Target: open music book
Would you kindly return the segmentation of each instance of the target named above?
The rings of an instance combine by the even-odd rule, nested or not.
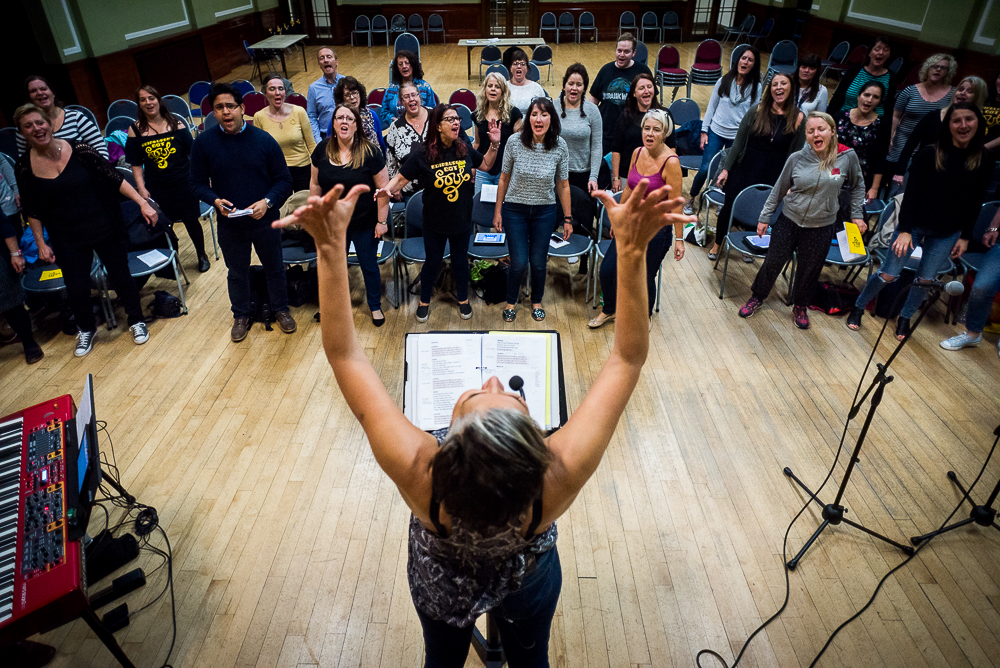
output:
[[[497,376],[507,391],[512,391],[509,380],[515,375],[523,380],[524,397],[531,416],[542,430],[553,430],[566,421],[566,411],[559,336],[557,332],[540,331],[524,332],[497,331],[489,332],[455,332],[408,333],[405,344],[404,392],[403,408],[405,416],[421,429],[431,431],[449,426],[455,403],[461,394],[470,389],[479,389],[491,376]]]

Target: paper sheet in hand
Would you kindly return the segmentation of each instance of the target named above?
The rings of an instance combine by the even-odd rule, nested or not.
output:
[[[769,248],[770,237],[772,235],[766,234],[761,237],[755,236],[751,236],[747,237],[750,244],[760,248]]]
[[[495,203],[497,198],[498,186],[490,184],[484,184],[481,191],[481,202],[488,203]]]
[[[913,249],[913,250],[910,256],[911,259],[922,259],[922,247],[918,246]]]
[[[382,255],[384,244],[384,240],[380,240],[377,247],[376,252],[376,257],[380,258]],[[351,242],[349,246],[348,255],[351,256],[356,256],[356,250],[353,242]]]
[[[248,216],[252,215],[253,211],[252,209],[235,209],[228,213],[226,217],[232,218]]]
[[[153,267],[159,265],[164,262],[168,258],[158,250],[154,249],[152,250],[137,256],[137,258],[149,267]]]
[[[840,231],[836,234],[839,249],[844,260],[851,261],[865,257],[865,250],[858,227],[853,223],[845,223],[845,229]]]

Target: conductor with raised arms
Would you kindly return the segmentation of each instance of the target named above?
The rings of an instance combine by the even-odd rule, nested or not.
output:
[[[464,666],[476,619],[491,610],[510,666],[548,666],[548,645],[551,624],[561,587],[556,524],[598,466],[637,381],[648,352],[646,246],[665,225],[694,221],[691,217],[667,212],[683,204],[683,198],[670,199],[669,186],[648,193],[648,182],[643,179],[625,204],[618,204],[603,190],[594,194],[603,201],[613,225],[618,249],[617,329],[611,354],[583,402],[562,429],[546,438],[535,425],[520,394],[506,391],[497,377],[462,394],[454,406],[451,426],[435,436],[412,425],[390,396],[358,342],[350,312],[346,233],[353,209],[367,186],[355,186],[347,195],[339,184],[323,197],[311,196],[307,204],[273,226],[302,225],[316,241],[318,256],[319,293],[323,346],[342,393],[365,431],[378,464],[394,482],[410,509],[408,576],[411,593],[423,630],[427,666]]]

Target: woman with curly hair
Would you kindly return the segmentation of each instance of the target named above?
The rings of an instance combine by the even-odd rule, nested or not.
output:
[[[334,98],[337,105],[345,105],[358,111],[361,122],[361,129],[368,140],[379,146],[383,153],[385,152],[385,143],[381,133],[383,125],[379,117],[367,107],[367,92],[365,86],[352,76],[347,76],[340,80],[334,90]],[[333,126],[333,119],[326,135],[331,137],[334,133]]]
[[[475,131],[475,140],[472,147],[480,151],[489,132],[489,126],[492,121],[498,121],[501,133],[497,156],[490,169],[477,169],[474,190],[475,195],[481,191],[484,184],[498,185],[499,181],[505,146],[510,136],[521,131],[523,120],[523,116],[519,108],[511,104],[509,84],[500,73],[493,72],[486,75],[484,82],[477,96],[477,103],[473,116]]]
[[[951,103],[954,88],[951,84],[957,70],[957,62],[950,54],[935,54],[924,61],[919,74],[919,83],[907,87],[896,97],[892,120],[891,148],[886,161],[886,167],[895,173],[897,163],[907,141],[921,119],[929,113],[942,110]]]
[[[388,127],[394,120],[404,113],[404,108],[400,96],[400,87],[403,83],[413,82],[420,92],[422,106],[433,108],[437,102],[437,97],[431,87],[423,78],[423,71],[422,66],[417,55],[407,50],[401,50],[396,53],[391,66],[391,81],[384,94],[382,107],[379,113],[379,118],[383,127]]]

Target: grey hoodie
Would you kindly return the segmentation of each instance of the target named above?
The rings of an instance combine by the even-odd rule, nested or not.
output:
[[[789,157],[760,214],[759,222],[768,223],[779,202],[784,200],[783,214],[798,226],[806,228],[819,228],[835,223],[839,207],[839,193],[845,182],[849,185],[851,197],[851,218],[856,219],[863,217],[864,181],[858,157],[852,148],[838,153],[833,169],[821,171],[819,158],[812,147],[808,144]]]

